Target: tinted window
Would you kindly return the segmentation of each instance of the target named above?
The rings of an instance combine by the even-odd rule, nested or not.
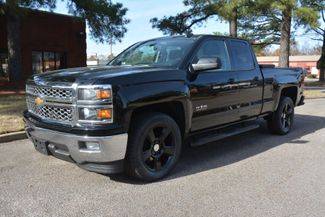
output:
[[[194,39],[182,37],[177,37],[175,38],[166,38],[151,40],[143,43],[137,44],[124,51],[117,57],[113,61],[108,64],[110,65],[131,65],[133,66],[137,65],[160,66],[178,66],[183,60],[194,42]]]
[[[230,65],[228,53],[224,41],[213,40],[209,40],[204,42],[203,43],[199,49],[194,59],[193,63],[196,64],[200,58],[217,58],[220,64],[220,70],[228,70],[230,69]]]
[[[232,54],[233,60],[233,66],[235,70],[249,70],[254,68],[254,61],[252,56],[250,47],[248,43],[240,41],[231,41],[230,45],[230,49]]]

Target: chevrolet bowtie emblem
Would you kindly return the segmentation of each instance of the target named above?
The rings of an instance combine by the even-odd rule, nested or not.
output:
[[[38,96],[35,100],[35,104],[38,105],[38,106],[43,104],[44,102],[44,100],[39,97]]]

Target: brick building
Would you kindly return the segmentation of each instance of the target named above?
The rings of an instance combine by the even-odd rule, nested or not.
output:
[[[31,74],[40,73],[51,70],[82,66],[86,66],[86,40],[85,23],[82,19],[75,17],[53,13],[34,10],[28,10],[28,13],[24,14],[21,23],[21,35],[22,71],[22,77],[25,81]],[[7,45],[6,22],[6,16],[0,16],[0,85],[4,85],[8,82],[7,57]]]
[[[320,55],[304,55],[302,56],[290,56],[289,59],[289,63],[290,67],[299,67],[303,68],[307,70],[308,74],[311,74],[318,78],[319,74],[319,70],[317,68],[317,62],[320,58]],[[256,58],[260,64],[272,64],[276,66],[278,66],[279,62],[279,57],[277,56],[261,56]]]

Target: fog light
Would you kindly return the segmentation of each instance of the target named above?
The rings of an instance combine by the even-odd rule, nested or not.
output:
[[[101,150],[100,149],[100,147],[99,143],[93,142],[86,142],[86,146],[88,150],[97,151]]]
[[[80,151],[91,152],[100,152],[100,144],[96,142],[81,142],[79,145]]]

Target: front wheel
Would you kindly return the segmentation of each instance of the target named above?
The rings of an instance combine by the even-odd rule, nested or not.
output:
[[[152,113],[145,116],[143,115],[136,118],[135,123],[133,123],[128,144],[126,159],[126,170],[127,174],[145,181],[153,181],[161,178],[168,174],[172,170],[179,158],[181,151],[182,140],[179,128],[176,122],[170,116],[160,113]]]
[[[294,104],[291,98],[287,97],[283,97],[280,101],[277,109],[274,113],[272,117],[268,120],[268,127],[272,133],[283,135],[289,133],[292,127],[294,118]]]

